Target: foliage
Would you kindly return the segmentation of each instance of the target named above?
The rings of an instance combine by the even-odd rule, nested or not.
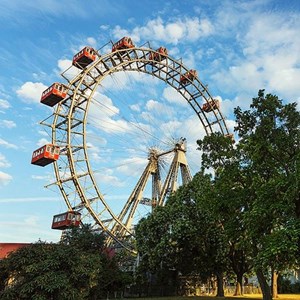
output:
[[[236,121],[236,130],[240,140],[236,145],[232,145],[221,136],[216,134],[199,142],[200,149],[204,151],[203,168],[215,167],[216,172],[214,180],[221,197],[217,197],[220,206],[224,206],[223,215],[225,229],[236,229],[236,234],[231,230],[229,230],[237,247],[246,251],[246,256],[249,262],[254,266],[264,292],[268,293],[267,289],[266,276],[270,270],[282,271],[295,265],[299,256],[299,216],[300,199],[299,178],[300,140],[300,116],[295,103],[285,105],[274,95],[265,95],[262,89],[253,100],[250,110],[242,111],[239,107],[235,109]],[[270,299],[270,294],[265,297]],[[226,214],[227,210],[232,213]]]
[[[74,229],[67,233],[62,242],[58,244],[39,242],[20,249],[12,253],[5,259],[0,262],[0,274],[6,274],[2,278],[6,284],[0,293],[0,299],[93,299],[97,296],[106,296],[106,292],[113,288],[116,283],[120,280],[121,276],[115,260],[107,256],[103,251],[103,240],[102,236],[91,231],[89,227],[84,227],[81,229]]]
[[[207,198],[211,192],[211,180],[209,176],[199,174],[193,182],[181,188],[169,198],[165,206],[157,208],[152,214],[138,224],[136,231],[138,251],[142,259],[141,267],[149,270],[159,277],[162,283],[164,276],[176,273],[185,276],[196,275],[205,281],[212,276],[223,272],[227,263],[225,255],[227,251],[223,233],[221,226],[201,204],[205,201],[209,202]]]
[[[272,271],[279,272],[299,264],[300,234],[300,115],[294,103],[284,105],[278,97],[270,94],[265,95],[263,90],[259,90],[258,97],[254,98],[249,110],[243,111],[238,106],[235,110],[236,122],[236,132],[239,137],[238,143],[233,144],[231,140],[220,133],[211,134],[198,143],[199,149],[203,151],[201,172],[196,175],[191,183],[181,188],[170,197],[165,207],[157,208],[152,215],[141,221],[137,228],[137,248],[142,257],[143,267],[155,273],[164,268],[173,269],[183,274],[201,274],[202,278],[225,271],[234,271],[241,285],[243,275],[254,267],[266,300],[271,298],[266,276]],[[213,176],[205,175],[206,169],[215,171]]]

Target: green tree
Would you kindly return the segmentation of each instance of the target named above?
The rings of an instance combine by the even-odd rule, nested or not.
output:
[[[239,107],[235,109],[236,121],[237,125],[235,129],[240,138],[238,143],[231,147],[224,137],[214,135],[199,143],[200,147],[204,152],[203,159],[203,167],[212,167],[216,170],[215,179],[216,185],[220,184],[232,198],[232,202],[237,204],[237,210],[231,217],[237,221],[236,228],[240,236],[240,246],[244,249],[248,249],[247,254],[251,259],[263,292],[264,299],[271,299],[271,292],[267,282],[267,277],[272,271],[277,273],[294,265],[299,254],[299,206],[300,196],[299,182],[300,134],[299,136],[300,116],[295,103],[283,105],[282,101],[272,94],[265,95],[262,89],[251,105],[250,110],[242,111]],[[231,178],[228,182],[228,190],[224,184],[226,177]],[[221,198],[229,200],[227,196],[219,198],[220,203],[224,203]]]
[[[226,269],[227,261],[225,255],[227,251],[222,228],[218,222],[212,217],[209,210],[205,210],[201,203],[208,201],[207,197],[212,194],[210,177],[202,174],[198,176],[196,180],[186,186],[182,187],[169,198],[165,206],[157,208],[149,217],[141,221],[138,226],[136,231],[138,252],[142,258],[142,263],[148,267],[152,271],[167,274],[169,270],[174,270],[184,276],[195,276],[199,277],[204,281],[213,276],[216,276],[218,280],[218,296],[224,296],[223,283],[223,273]]]
[[[230,262],[228,272],[234,272],[236,279],[236,286],[235,295],[239,295],[243,294],[243,276],[251,270],[252,263],[248,252],[248,246],[244,243],[245,237],[245,233],[243,223],[243,216],[245,209],[245,201],[247,194],[246,188],[248,184],[247,178],[240,167],[240,162],[243,160],[237,148],[233,146],[231,140],[225,137],[220,132],[206,137],[203,141],[198,140],[199,149],[203,150],[202,171],[213,168],[215,173],[212,179],[213,193],[207,197],[206,201],[202,202],[201,206],[206,208],[218,223],[220,224],[227,243],[228,251],[227,256]],[[193,180],[194,182],[198,175],[196,175]],[[196,188],[201,191],[196,184]]]
[[[120,272],[114,259],[108,257],[103,251],[103,237],[100,235],[91,231],[89,227],[71,230],[65,237],[62,242],[57,244],[51,243],[38,242],[22,248],[12,253],[5,259],[0,262],[0,270],[4,284],[0,293],[0,299],[96,299],[100,296],[106,296],[107,291],[111,290],[121,277]]]

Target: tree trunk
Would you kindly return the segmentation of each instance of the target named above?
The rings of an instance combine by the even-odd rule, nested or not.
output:
[[[238,275],[237,273],[237,279],[236,286],[234,294],[234,296],[239,296],[243,295],[243,273],[239,273]]]
[[[224,289],[223,276],[223,272],[218,272],[216,273],[217,279],[217,295],[215,296],[220,297],[224,297]]]
[[[262,292],[263,296],[263,300],[272,300],[272,297],[269,285],[268,284],[262,270],[260,269],[256,271],[257,276]]]
[[[273,271],[272,274],[272,297],[274,298],[278,298],[278,287],[277,283],[278,277],[278,273],[277,271]]]

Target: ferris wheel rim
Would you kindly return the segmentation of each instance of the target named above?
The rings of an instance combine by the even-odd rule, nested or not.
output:
[[[213,133],[212,125],[201,108],[201,104],[197,102],[197,98],[191,96],[187,86],[180,86],[179,77],[190,70],[179,61],[174,59],[167,55],[163,61],[154,61],[148,59],[150,53],[155,53],[156,51],[150,48],[141,48],[136,47],[109,53],[102,56],[98,53],[98,59],[87,67],[77,76],[68,81],[70,94],[68,98],[60,102],[57,106],[54,115],[52,126],[52,142],[57,144],[57,131],[62,107],[69,104],[68,113],[65,117],[68,125],[65,149],[67,157],[67,162],[70,167],[71,175],[70,179],[74,184],[82,204],[100,227],[106,232],[108,236],[116,241],[126,248],[121,241],[117,239],[101,221],[91,207],[82,187],[78,178],[83,174],[77,174],[76,166],[74,161],[72,139],[72,120],[74,113],[78,107],[79,98],[82,100],[81,105],[86,102],[86,107],[83,114],[82,125],[82,147],[79,151],[83,151],[86,162],[87,172],[86,176],[89,176],[99,198],[115,221],[118,222],[117,217],[107,204],[99,189],[89,160],[86,139],[86,122],[89,110],[89,106],[92,101],[93,96],[99,85],[104,78],[114,73],[124,71],[135,71],[145,73],[153,76],[167,83],[183,96],[192,107],[198,116],[207,134]],[[193,87],[197,92],[199,97],[207,101],[213,100],[206,86],[201,82],[197,76],[193,81],[189,82],[189,87]],[[65,178],[61,178],[60,171],[56,161],[54,165],[56,182],[69,209],[74,209],[65,190],[64,183]],[[218,107],[213,113],[220,128],[223,134],[228,134],[228,130],[223,115]],[[91,90],[88,97],[82,95],[82,88]],[[105,65],[106,72],[101,71],[100,65]],[[152,66],[152,72],[148,71],[146,64]],[[107,62],[111,63],[111,68],[107,68]],[[126,56],[126,61],[122,58],[122,54]],[[161,77],[161,73],[165,75],[165,78]],[[135,63],[137,68],[133,69]],[[119,222],[120,226],[124,225]],[[157,65],[161,66],[158,69]],[[97,79],[94,74],[97,74]]]

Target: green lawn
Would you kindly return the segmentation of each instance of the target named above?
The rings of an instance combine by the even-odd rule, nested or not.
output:
[[[223,299],[230,300],[248,300],[246,299],[253,300],[260,300],[262,299],[262,295],[256,294],[250,294],[252,295],[238,296],[240,297],[227,296],[224,298],[217,297],[213,296],[200,296],[180,297],[161,297],[141,298],[135,298],[135,300],[184,300],[182,299],[189,300],[225,300]],[[300,300],[300,294],[280,294],[278,300]]]

